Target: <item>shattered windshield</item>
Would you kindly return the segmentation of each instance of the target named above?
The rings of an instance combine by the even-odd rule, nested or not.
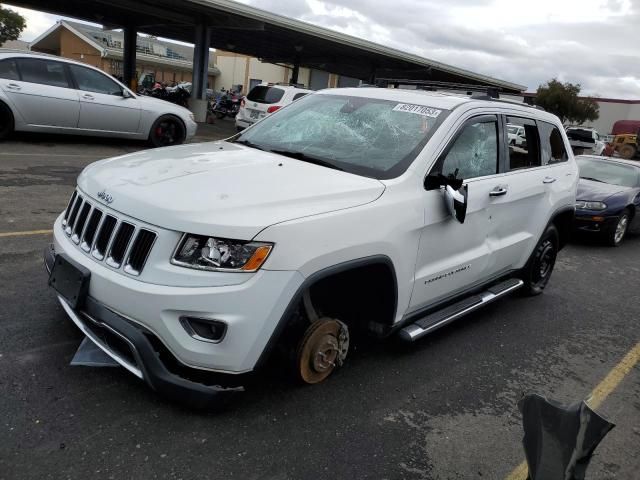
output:
[[[237,137],[235,141],[249,146],[353,173],[380,179],[394,178],[404,172],[422,149],[437,127],[447,115],[449,111],[431,107],[363,97],[321,94],[306,96],[274,115],[264,119]]]

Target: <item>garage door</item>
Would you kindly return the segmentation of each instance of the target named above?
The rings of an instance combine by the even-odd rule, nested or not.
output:
[[[360,79],[349,77],[344,76],[340,76],[338,80],[338,85],[336,85],[340,88],[357,87],[360,85]]]
[[[329,73],[324,71],[318,70],[312,70],[310,74],[310,89],[315,90],[319,90],[324,89],[328,87],[329,77]]]

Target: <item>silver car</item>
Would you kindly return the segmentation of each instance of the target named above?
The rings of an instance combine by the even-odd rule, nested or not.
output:
[[[110,76],[98,69],[85,64],[49,55],[0,49],[0,140],[7,138],[14,131],[61,133],[139,139],[147,139],[154,146],[164,146],[180,144],[195,135],[197,126],[190,111],[166,101],[138,95]]]

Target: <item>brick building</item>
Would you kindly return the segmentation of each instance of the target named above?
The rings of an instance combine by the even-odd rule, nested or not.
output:
[[[123,68],[123,48],[124,36],[121,31],[104,30],[100,27],[64,20],[60,20],[30,44],[31,50],[56,55],[86,63],[96,67],[116,77],[121,77]],[[153,74],[156,80],[170,84],[192,81],[193,47],[146,36],[139,35],[136,44],[136,78],[148,73]],[[216,78],[220,73],[214,64],[213,54],[209,63],[208,79],[209,87],[213,88]]]

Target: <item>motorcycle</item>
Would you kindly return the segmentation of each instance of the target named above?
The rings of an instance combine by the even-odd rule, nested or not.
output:
[[[170,102],[188,108],[188,100],[191,94],[188,89],[181,85],[174,87],[166,87],[159,83],[156,83],[150,90],[146,89],[142,89],[139,93]]]
[[[227,92],[219,97],[215,102],[210,103],[209,111],[219,119],[223,119],[226,115],[234,119],[240,110],[241,99],[240,95],[234,92]]]

